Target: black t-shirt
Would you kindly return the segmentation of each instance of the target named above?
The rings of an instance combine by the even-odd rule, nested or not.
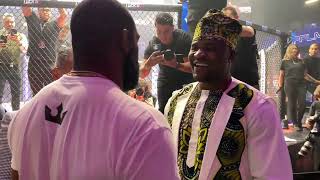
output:
[[[199,21],[205,14],[209,9],[217,9],[221,10],[222,8],[226,7],[227,3],[227,0],[189,0],[188,5],[188,22],[191,21]]]
[[[40,59],[46,60],[47,61],[52,62],[55,60],[56,52],[55,53],[57,38],[58,40],[58,36],[60,29],[56,21],[50,21],[45,23],[41,21],[37,15],[33,12],[32,11],[32,15],[28,17],[26,17],[25,16],[28,27],[28,36],[29,42],[28,55],[31,56],[31,59],[35,58]]]
[[[320,79],[320,58],[316,57],[313,57],[307,56],[304,60],[309,76],[310,75],[314,78],[318,80]]]
[[[184,56],[182,57],[187,57],[190,49],[192,40],[190,35],[181,30],[177,29],[173,31],[173,40],[172,44],[168,46],[161,44],[160,40],[156,37],[153,37],[153,38],[149,43],[144,53],[144,59],[148,59],[153,52],[159,50],[165,50],[170,49],[177,54],[181,54]],[[160,85],[169,84],[178,87],[182,86],[181,85],[189,83],[193,81],[193,78],[191,73],[186,73],[170,67],[162,65],[159,64],[160,72],[159,70],[158,79],[158,85],[160,82]],[[183,63],[183,59],[178,57],[177,61]]]
[[[255,35],[252,37],[240,37],[237,44],[236,51],[236,56],[234,61],[231,66],[231,72],[232,76],[242,81],[251,85],[258,85],[259,79],[258,67],[257,62],[257,47]]]
[[[305,63],[301,60],[282,60],[280,68],[280,70],[283,70],[285,75],[284,76],[285,82],[296,83],[303,83],[305,82],[304,78],[304,74],[306,69]]]

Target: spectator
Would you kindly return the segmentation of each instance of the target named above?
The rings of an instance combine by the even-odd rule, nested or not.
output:
[[[11,154],[8,144],[7,134],[8,130],[8,126],[17,113],[17,111],[12,111],[14,112],[7,112],[1,122],[0,131],[0,152],[1,156],[0,161],[0,179],[3,180],[7,180],[11,179],[11,170],[10,166]],[[55,80],[59,79],[62,75],[67,73],[71,71],[72,66],[73,62],[72,55],[72,50],[73,49],[65,47],[67,48],[61,48],[58,53],[57,60],[56,58],[55,66],[52,71],[52,75],[54,80]]]
[[[11,104],[13,110],[18,110],[20,107],[20,97],[21,81],[20,66],[19,68],[21,57],[24,53],[25,54],[28,47],[28,42],[26,36],[15,29],[15,19],[13,14],[5,13],[2,18],[3,22],[3,29],[0,30],[0,102],[3,103],[3,97],[5,85],[6,81],[8,81],[10,86],[11,94]]]
[[[255,35],[256,31],[250,26],[242,26],[242,30],[240,34],[240,36],[237,43],[236,52],[236,56],[234,62],[232,63],[231,70],[231,75],[235,78],[244,82],[256,88],[257,89],[259,89],[259,77],[257,61],[258,53]],[[231,6],[228,6],[223,9],[224,14],[229,17],[239,20],[239,15],[235,7]]]
[[[50,69],[54,62],[56,53],[56,45],[58,38],[59,31],[64,27],[67,19],[67,15],[65,9],[59,9],[59,17],[55,20],[51,20],[51,16],[52,16],[50,8],[38,8],[39,17],[32,11],[31,7],[23,6],[22,10],[28,26],[28,36],[30,45],[28,49],[28,54],[30,57],[28,67],[28,74],[31,88],[34,95],[38,93],[43,87],[52,82],[50,75]]]
[[[156,17],[155,23],[156,33],[157,35],[153,37],[146,49],[144,53],[144,61],[140,68],[140,77],[144,78],[150,74],[151,68],[158,64],[160,69],[158,76],[157,85],[157,92],[159,108],[160,111],[163,112],[166,103],[169,98],[174,90],[180,89],[185,84],[187,84],[193,81],[191,71],[190,65],[189,61],[187,57],[190,47],[191,43],[191,36],[181,30],[175,29],[173,23],[173,18],[170,14],[166,13],[159,13]],[[163,52],[167,50],[170,50],[176,54],[180,54],[175,56],[171,55],[166,56]]]
[[[65,46],[61,46],[58,51],[57,56],[57,58],[51,73],[52,75],[53,80],[56,80],[63,76],[65,74],[69,73],[71,70],[73,66],[73,57],[72,48],[70,47]]]
[[[294,126],[297,131],[303,131],[302,124],[302,120],[305,110],[305,106],[306,88],[305,79],[316,84],[320,84],[320,81],[316,80],[308,74],[305,64],[302,60],[298,58],[299,50],[297,46],[291,43],[287,48],[284,58],[281,63],[279,79],[279,89],[284,88],[285,93],[288,99],[287,104],[287,116],[288,120],[293,122]]]
[[[9,142],[12,152],[12,165],[14,179],[51,180],[87,180],[91,179],[134,180],[178,180],[176,165],[176,153],[173,149],[172,133],[163,115],[144,103],[132,99],[123,92],[133,88],[137,85],[139,68],[138,63],[138,36],[132,16],[117,0],[84,0],[77,5],[73,12],[71,20],[71,28],[74,63],[72,71],[44,88],[28,103],[21,108],[15,118],[11,123],[8,134]]]
[[[128,95],[138,100],[146,103],[151,106],[155,107],[156,103],[156,97],[153,96],[151,92],[151,81],[146,79],[139,79],[138,87],[132,90],[128,91]]]
[[[70,38],[71,40],[70,33],[70,29],[69,25],[65,25],[60,31],[58,37],[57,49],[58,49],[62,46],[72,47],[71,46],[71,42]]]
[[[257,90],[231,77],[230,72],[230,67],[235,55],[235,49],[241,26],[237,20],[225,16],[221,11],[209,10],[205,16],[200,20],[195,31],[189,57],[194,77],[198,82],[187,85],[181,90],[174,92],[166,107],[165,114],[172,125],[172,129],[175,142],[175,146],[178,151],[178,164],[181,180],[194,179],[206,180],[219,179],[271,179],[292,180],[292,173],[289,155],[284,139],[275,104],[273,100]]]
[[[312,77],[318,80],[320,80],[320,64],[319,49],[319,45],[316,43],[314,43],[310,45],[309,52],[308,56],[304,59],[308,72]],[[307,83],[307,90],[311,93],[313,93],[315,90],[317,85],[313,83]]]
[[[304,156],[311,152],[312,152],[313,168],[314,171],[319,171],[320,169],[320,100],[319,102],[320,96],[318,96],[320,92],[320,88],[316,88],[314,94],[317,100],[313,102],[310,108],[309,114],[306,121],[307,127],[311,130],[309,134],[306,139],[306,141],[299,152],[299,155]]]
[[[209,9],[216,9],[220,10],[225,7],[226,7],[227,3],[227,0],[189,0],[188,3],[188,12],[187,21],[189,28],[190,35],[193,36],[194,32],[195,29],[198,22],[205,14]],[[184,0],[180,0],[181,4]]]

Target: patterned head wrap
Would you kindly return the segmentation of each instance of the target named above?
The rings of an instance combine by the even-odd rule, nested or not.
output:
[[[228,46],[229,46],[233,49],[235,49],[239,35],[242,30],[242,26],[240,24],[238,20],[225,16],[221,11],[214,9],[210,9],[201,19],[198,23],[196,27],[193,39],[193,42],[201,40],[207,40],[220,39],[225,41]]]

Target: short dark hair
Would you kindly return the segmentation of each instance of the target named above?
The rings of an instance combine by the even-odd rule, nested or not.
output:
[[[121,34],[124,29],[126,29],[129,31],[129,35],[132,35],[135,30],[135,26],[134,21],[128,10],[123,7],[120,3],[115,0],[83,0],[74,10],[71,19],[71,24],[72,44],[74,55],[74,61],[77,65],[77,59],[82,56],[91,57],[98,57],[106,54],[106,48],[114,47],[114,42],[119,42],[117,41]]]
[[[72,48],[68,46],[62,45],[62,46],[58,48],[56,59],[54,67],[63,68],[64,68],[64,67],[69,56],[72,55]]]
[[[173,18],[171,14],[167,13],[160,13],[156,15],[155,24],[155,25],[159,24],[164,25],[173,25]]]
[[[224,10],[222,10],[223,12],[229,10],[232,12],[232,15],[238,17],[239,15],[235,7],[229,6],[226,7],[222,9]]]

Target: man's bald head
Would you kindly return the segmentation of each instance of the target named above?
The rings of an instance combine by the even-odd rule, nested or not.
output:
[[[84,0],[77,6],[73,12],[71,20],[71,26],[72,40],[75,58],[76,61],[78,55],[92,56],[96,56],[105,53],[107,48],[111,47],[115,41],[119,38],[123,29],[127,29],[130,32],[135,31],[135,25],[133,19],[129,13],[120,3],[115,0]]]
[[[74,55],[74,70],[91,71],[102,74],[117,84],[124,90],[134,89],[138,81],[138,72],[139,68],[138,63],[138,46],[137,44],[139,36],[136,30],[134,21],[127,9],[123,7],[120,3],[115,0],[84,0],[74,9],[71,20],[71,25],[72,43]]]

